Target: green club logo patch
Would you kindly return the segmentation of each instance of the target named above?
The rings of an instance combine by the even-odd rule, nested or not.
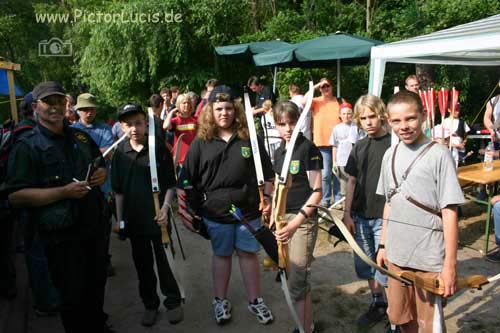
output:
[[[251,151],[250,147],[241,147],[241,153],[244,158],[247,159],[251,157]]]
[[[290,166],[289,170],[291,174],[297,174],[299,172],[300,168],[300,161],[298,160],[292,160],[290,164]]]

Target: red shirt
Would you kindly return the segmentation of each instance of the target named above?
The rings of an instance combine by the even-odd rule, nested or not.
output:
[[[186,155],[190,145],[194,139],[196,135],[197,129],[197,118],[192,116],[184,118],[177,116],[171,119],[172,132],[174,130],[174,149],[172,153],[175,155],[176,148],[178,144],[178,139],[180,135],[184,134],[181,139],[180,154],[178,162],[179,164],[183,164]],[[175,159],[175,156],[172,157]]]

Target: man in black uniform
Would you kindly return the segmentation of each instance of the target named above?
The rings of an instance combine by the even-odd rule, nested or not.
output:
[[[98,159],[102,161],[100,150],[92,139],[86,133],[68,126],[64,119],[66,100],[65,91],[58,82],[49,81],[38,84],[33,91],[33,109],[37,115],[38,123],[34,129],[18,140],[10,156],[6,184],[12,206],[29,208],[33,215],[33,221],[37,224],[40,237],[46,241],[46,252],[50,271],[54,284],[61,294],[61,319],[66,332],[107,332],[103,310],[105,273],[106,245],[105,240],[104,199],[99,187],[106,179],[106,170],[103,162],[98,165],[96,170],[86,179],[89,164]]]

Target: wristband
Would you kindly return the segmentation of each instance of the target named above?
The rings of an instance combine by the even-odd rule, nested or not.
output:
[[[385,249],[385,244],[379,244],[378,246],[378,250],[383,249]]]
[[[309,218],[309,215],[302,209],[300,209],[299,212],[301,214],[307,219]]]
[[[271,196],[269,194],[265,193],[263,194],[264,198],[271,198]]]

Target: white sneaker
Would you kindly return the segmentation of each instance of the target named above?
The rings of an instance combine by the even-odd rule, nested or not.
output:
[[[227,322],[231,319],[231,308],[232,308],[231,304],[229,300],[225,299],[222,300],[216,297],[213,301],[212,303],[214,307],[214,309],[215,319],[218,325],[222,325]]]
[[[256,298],[253,303],[249,303],[248,307],[249,311],[256,315],[259,322],[260,323],[265,325],[273,321],[273,315],[264,302],[262,298]]]

